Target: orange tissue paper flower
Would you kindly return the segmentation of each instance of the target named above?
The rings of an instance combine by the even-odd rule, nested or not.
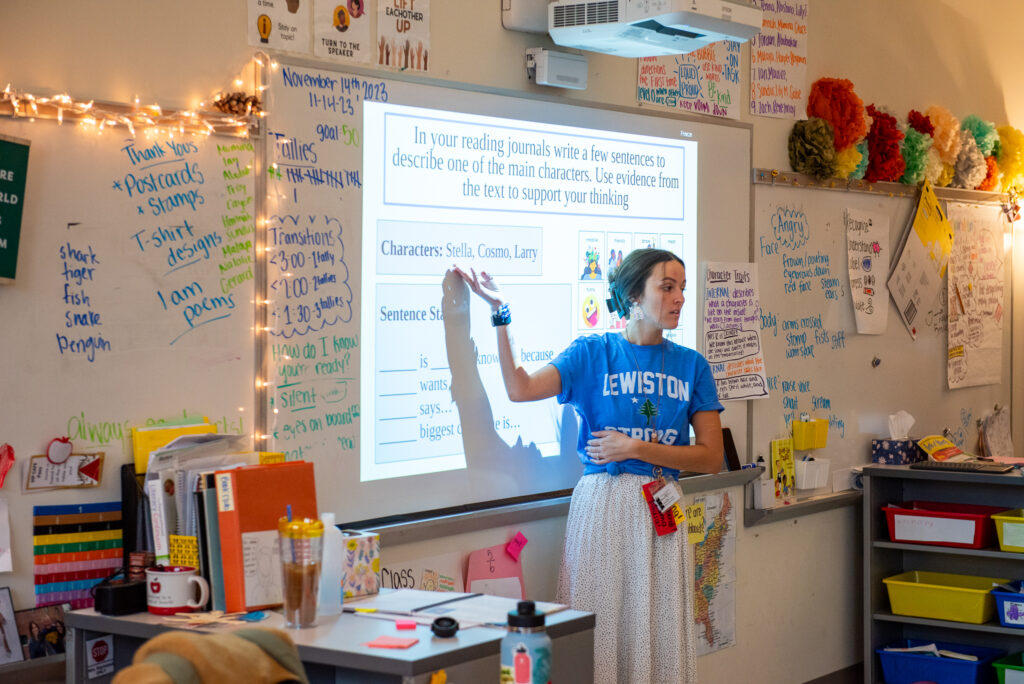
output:
[[[938,152],[943,162],[951,165],[955,164],[960,151],[961,141],[959,120],[943,107],[935,105],[928,108],[925,113],[934,127],[933,138],[933,145]]]
[[[853,89],[853,84],[848,79],[820,78],[812,84],[808,97],[807,116],[821,118],[829,122],[833,129],[835,149],[841,150],[855,144],[864,137],[867,131],[867,124],[863,102]]]
[[[999,184],[999,169],[996,160],[994,156],[989,156],[985,158],[986,166],[986,175],[982,182],[978,185],[977,190],[988,191],[997,191]]]

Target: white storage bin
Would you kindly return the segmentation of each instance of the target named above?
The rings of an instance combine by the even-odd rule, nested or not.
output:
[[[816,458],[813,460],[801,460],[795,462],[796,470],[796,489],[815,489],[827,486],[830,467],[830,460],[821,458]]]

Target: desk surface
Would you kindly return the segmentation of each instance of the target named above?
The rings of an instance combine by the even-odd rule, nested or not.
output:
[[[305,662],[406,676],[418,675],[497,653],[505,632],[503,628],[479,627],[460,629],[454,637],[444,639],[435,637],[428,626],[418,625],[415,630],[396,630],[394,619],[383,619],[346,613],[338,616],[320,618],[316,627],[293,629],[284,627],[283,615],[268,610],[269,618],[260,622],[204,626],[197,631],[211,633],[225,632],[244,627],[272,627],[286,630],[298,647],[300,658]],[[165,622],[159,617],[146,612],[123,616],[108,616],[97,613],[94,609],[82,609],[66,613],[65,622],[68,627],[94,632],[128,635],[144,640],[181,626]],[[565,610],[548,616],[547,632],[553,639],[593,629],[595,622],[594,614],[572,610]],[[377,649],[362,645],[380,635],[413,636],[421,640],[408,649]]]

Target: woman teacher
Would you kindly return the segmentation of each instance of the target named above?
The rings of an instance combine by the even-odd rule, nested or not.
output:
[[[642,249],[631,252],[609,279],[609,309],[628,320],[624,332],[579,337],[551,363],[530,374],[518,363],[509,332],[511,313],[488,275],[454,269],[492,308],[492,322],[497,330],[500,367],[508,397],[513,401],[533,401],[553,397],[574,407],[581,421],[577,449],[585,470],[572,495],[558,586],[558,600],[577,609],[596,613],[594,681],[601,683],[696,682],[695,630],[693,615],[693,569],[684,526],[674,532],[671,513],[661,514],[648,499],[669,500],[680,472],[717,473],[723,465],[720,405],[708,362],[697,352],[664,339],[664,331],[678,327],[686,284],[685,264],[666,250]],[[696,438],[689,442],[690,425]]]

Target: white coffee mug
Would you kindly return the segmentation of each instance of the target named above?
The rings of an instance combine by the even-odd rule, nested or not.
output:
[[[149,612],[160,615],[171,615],[183,612],[192,612],[205,606],[209,598],[209,586],[205,579],[199,576],[196,568],[185,566],[155,566],[146,569],[147,591],[147,603]],[[193,585],[197,585],[199,590],[199,600],[193,600],[195,593]]]

